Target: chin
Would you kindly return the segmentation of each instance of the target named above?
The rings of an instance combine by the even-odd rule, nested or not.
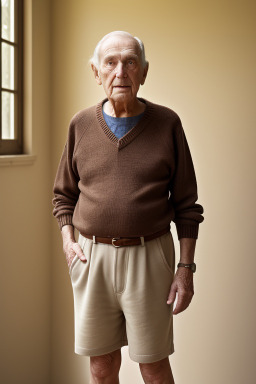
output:
[[[131,101],[135,99],[136,97],[137,96],[133,96],[130,94],[121,93],[119,94],[115,94],[111,96],[111,98],[113,101],[120,102],[124,102],[126,103]]]

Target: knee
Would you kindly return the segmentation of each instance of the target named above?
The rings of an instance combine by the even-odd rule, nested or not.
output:
[[[121,362],[121,354],[120,350],[109,354],[107,354],[100,356],[90,357],[90,367],[91,373],[94,378],[101,379],[101,380],[112,376],[113,377],[117,376],[120,368]]]
[[[140,363],[140,367],[141,373],[144,379],[147,384],[156,384],[169,383],[173,383],[172,379],[171,370],[169,362],[169,358],[152,363]]]

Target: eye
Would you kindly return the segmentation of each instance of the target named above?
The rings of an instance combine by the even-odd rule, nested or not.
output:
[[[110,67],[110,68],[114,66],[115,64],[115,60],[111,59],[107,59],[106,61],[105,59],[105,66]]]
[[[132,59],[128,59],[126,65],[128,68],[133,69],[136,67],[136,60]]]

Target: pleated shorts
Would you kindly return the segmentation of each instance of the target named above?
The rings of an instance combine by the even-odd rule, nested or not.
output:
[[[110,244],[96,243],[80,234],[78,241],[88,261],[83,263],[76,254],[69,271],[73,290],[74,303],[75,345],[75,353],[87,356],[100,356],[114,351],[128,344],[130,357],[134,362],[149,363],[161,360],[174,352],[173,335],[173,306],[166,303],[174,275],[175,263],[175,255],[172,234],[168,233],[147,242],[143,245],[127,246],[117,248]]]

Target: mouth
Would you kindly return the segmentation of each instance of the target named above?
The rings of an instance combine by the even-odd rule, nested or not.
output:
[[[113,88],[117,88],[122,89],[130,88],[130,86],[118,85],[113,87]]]
[[[113,91],[116,92],[121,93],[125,93],[129,92],[131,87],[130,86],[118,85],[117,86],[113,86]]]

